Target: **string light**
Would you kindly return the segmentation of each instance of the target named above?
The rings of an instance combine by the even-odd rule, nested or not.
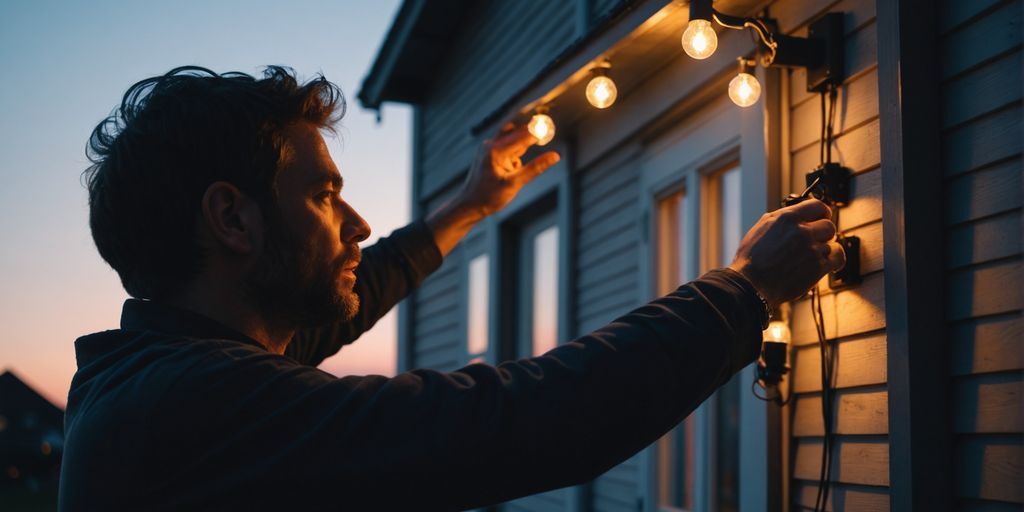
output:
[[[775,320],[770,322],[767,329],[763,333],[763,342],[772,342],[789,344],[791,340],[791,332],[789,326],[784,321]]]
[[[550,142],[554,137],[556,129],[553,119],[547,115],[547,108],[543,107],[538,107],[536,112],[532,117],[528,125],[528,130],[537,140],[537,146],[543,146]]]
[[[689,56],[695,59],[702,60],[711,56],[717,48],[718,41],[716,33],[708,20],[702,19],[691,19],[687,27],[682,36],[681,43],[684,50]]]
[[[747,107],[752,105],[758,101],[761,91],[761,86],[758,80],[751,74],[746,71],[749,64],[745,59],[740,58],[740,72],[729,82],[728,92],[730,99],[737,105],[741,107]]]
[[[791,342],[791,333],[787,322],[777,319],[770,322],[768,326],[763,332],[763,339],[761,356],[757,364],[756,378],[752,385],[752,390],[755,396],[763,400],[772,401],[780,405],[785,405],[788,401],[788,397],[784,398],[779,388],[779,384],[789,370],[787,364],[789,346]],[[762,395],[756,390],[759,385],[768,394]]]
[[[586,88],[585,94],[588,101],[591,105],[599,109],[604,109],[610,107],[615,101],[617,97],[617,88],[614,82],[607,74],[611,63],[605,62],[594,68],[592,72],[593,76]]]

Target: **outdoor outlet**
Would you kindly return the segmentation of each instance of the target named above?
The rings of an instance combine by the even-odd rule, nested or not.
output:
[[[853,236],[846,236],[840,235],[836,241],[844,248],[846,256],[846,265],[840,270],[829,274],[829,287],[834,290],[850,287],[860,284],[862,280],[860,269],[860,242],[859,237]]]

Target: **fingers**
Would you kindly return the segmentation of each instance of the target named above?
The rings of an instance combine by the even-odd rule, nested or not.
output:
[[[827,244],[829,251],[825,258],[825,262],[824,264],[826,272],[834,272],[842,269],[846,263],[846,256],[844,248],[838,242],[832,241]]]
[[[820,219],[804,224],[810,233],[812,238],[816,242],[825,242],[834,238],[836,234],[836,226],[830,219]]]
[[[794,205],[784,208],[780,210],[780,216],[786,217],[790,217],[799,222],[810,222],[822,219],[831,219],[832,212],[830,208],[822,201],[815,199],[808,199]]]
[[[520,172],[521,177],[528,182],[555,164],[560,160],[560,155],[554,151],[548,151],[537,156],[522,168]]]
[[[501,154],[515,158],[522,156],[537,140],[529,131],[526,126],[520,126],[509,131],[505,131],[491,143],[492,150]]]

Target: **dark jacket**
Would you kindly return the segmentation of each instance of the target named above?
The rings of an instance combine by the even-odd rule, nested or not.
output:
[[[750,284],[734,271],[715,271],[623,316],[604,327],[535,358],[490,365],[475,364],[451,373],[419,369],[390,378],[369,375],[337,378],[313,367],[361,334],[441,263],[427,226],[416,223],[366,249],[356,280],[364,308],[354,321],[298,335],[284,356],[269,353],[253,340],[205,317],[148,301],[126,301],[120,329],[84,336],[75,342],[79,368],[73,380],[66,415],[66,440],[60,490],[62,510],[159,509],[169,510],[236,509],[448,510],[474,507],[589,480],[631,456],[677,424],[735,372],[757,358],[763,308]]]

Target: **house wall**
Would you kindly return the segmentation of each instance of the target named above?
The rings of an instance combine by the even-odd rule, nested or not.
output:
[[[944,0],[939,10],[941,123],[946,245],[946,293],[947,341],[950,380],[947,393],[950,406],[956,507],[968,510],[1017,510],[1024,501],[1024,453],[1021,434],[1024,429],[1024,332],[1021,315],[1022,300],[1021,219],[1022,194],[1021,127],[1022,68],[1021,41],[1022,1],[966,1]]]
[[[874,0],[845,0],[829,3],[781,0],[770,5],[771,16],[779,21],[781,31],[805,37],[809,23],[825,12],[844,12],[845,71],[837,102],[833,159],[853,171],[851,204],[839,210],[838,227],[844,234],[861,237],[861,285],[833,293],[824,279],[820,285],[826,335],[836,343],[837,351],[832,487],[827,508],[837,510],[889,510],[888,392],[887,388],[881,184],[879,144],[879,120],[876,25]],[[820,351],[809,300],[804,299],[791,303],[792,352],[791,357],[792,400],[784,412],[789,422],[789,499],[795,509],[812,509],[817,495],[823,445]],[[796,68],[788,73],[788,100],[784,110],[788,118],[788,167],[791,191],[800,192],[805,186],[805,175],[820,163],[821,104],[819,95],[806,92],[806,70]]]
[[[442,64],[438,67],[435,82],[422,108],[423,121],[420,184],[423,197],[432,196],[468,167],[481,140],[470,136],[470,129],[528,83],[540,69],[577,37],[576,2],[565,1],[549,2],[535,0],[510,2],[493,0],[467,3],[469,11]]]
[[[627,150],[615,155],[580,173],[578,181],[576,249],[574,253],[576,312],[574,322],[577,333],[585,333],[600,327],[637,305],[640,299],[639,249],[644,225],[639,219],[640,167]],[[637,501],[641,491],[641,460],[635,456],[598,477],[591,485],[589,500],[594,511],[637,511]]]
[[[1021,433],[1024,429],[1021,270],[1021,12],[1021,0],[940,1],[943,160],[947,281],[941,285],[947,295],[949,390],[951,417],[947,427],[954,436],[957,505],[969,509],[1023,502]],[[809,22],[826,12],[844,12],[846,73],[839,95],[833,158],[854,171],[852,203],[840,211],[839,229],[861,238],[862,285],[835,293],[822,284],[826,332],[838,351],[832,510],[889,510],[889,423],[885,313],[875,0],[776,0],[768,11],[786,34],[805,35]],[[571,332],[577,334],[593,330],[641,301],[643,219],[635,127],[654,122],[722,71],[681,57],[650,76],[597,124],[585,117],[575,126],[558,127],[577,141],[571,158],[573,231]],[[481,142],[468,135],[471,126],[494,110],[577,37],[576,2],[472,2],[464,28],[438,71],[436,83],[420,111],[416,197],[424,214],[444,203]],[[822,445],[820,359],[808,300],[792,303],[792,401],[783,412],[788,426],[786,460],[788,501],[797,510],[814,506]],[[409,366],[453,370],[465,363],[464,281],[466,264],[474,254],[461,243],[411,299]],[[804,189],[804,174],[819,164],[820,104],[817,96],[806,92],[804,69],[783,72],[783,171],[790,192]],[[645,483],[642,459],[633,458],[592,482],[585,503],[594,510],[635,511]],[[595,0],[590,9],[594,19],[614,8],[613,0]],[[724,33],[719,51],[736,54],[737,45]]]

